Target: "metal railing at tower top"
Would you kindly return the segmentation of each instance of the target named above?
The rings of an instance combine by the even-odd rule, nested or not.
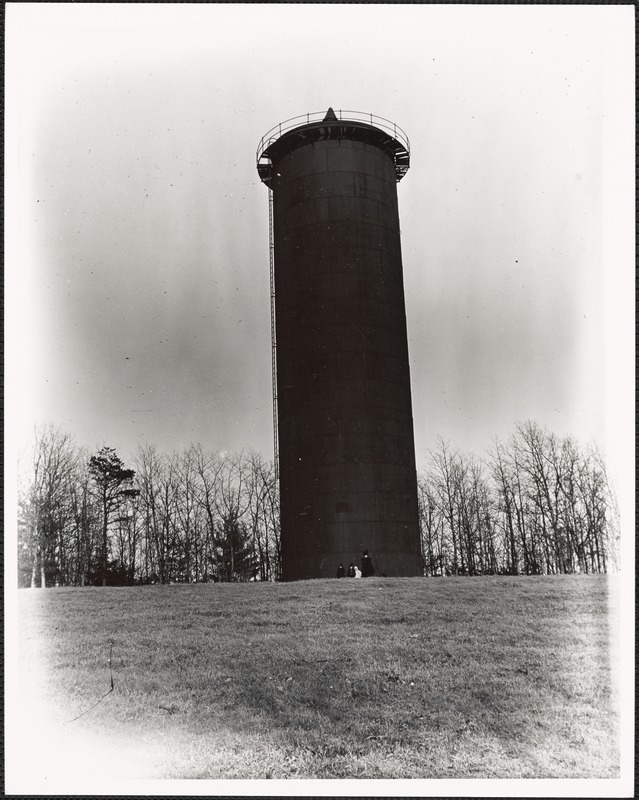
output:
[[[396,123],[371,113],[346,110],[334,110],[337,121],[346,123],[353,122],[372,126],[392,135],[408,154],[410,153],[410,143],[407,135]],[[267,132],[261,139],[256,152],[256,162],[259,168],[267,148],[284,134],[294,129],[310,124],[324,123],[328,111],[321,112],[312,112],[294,117],[279,123]]]

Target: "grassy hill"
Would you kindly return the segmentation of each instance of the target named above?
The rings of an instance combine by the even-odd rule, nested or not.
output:
[[[285,584],[223,584],[156,586],[137,588],[22,590],[19,597],[21,697],[25,698],[25,734],[29,738],[46,735],[48,743],[37,768],[74,774],[168,778],[613,778],[619,776],[618,697],[610,669],[609,608],[615,578],[602,576],[411,579],[323,580]],[[98,702],[109,689],[112,673],[114,690]]]

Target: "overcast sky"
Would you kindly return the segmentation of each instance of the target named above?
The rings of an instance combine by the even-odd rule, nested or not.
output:
[[[272,452],[267,189],[256,176],[255,152],[260,136],[281,120],[329,107],[371,112],[399,123],[411,140],[411,169],[398,186],[417,458],[420,467],[439,434],[461,449],[481,453],[496,435],[506,438],[518,420],[533,419],[559,434],[597,440],[608,452],[631,446],[634,251],[633,247],[634,11],[631,6],[487,6],[46,4],[7,4],[7,321],[8,417],[19,441],[29,439],[33,422],[51,420],[91,449],[106,443],[128,458],[142,442],[170,451],[195,442],[217,449],[256,448],[269,458]]]

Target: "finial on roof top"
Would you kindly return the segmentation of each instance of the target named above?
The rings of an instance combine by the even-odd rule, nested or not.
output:
[[[324,119],[323,122],[329,122],[338,121],[338,119],[332,107],[329,107]]]

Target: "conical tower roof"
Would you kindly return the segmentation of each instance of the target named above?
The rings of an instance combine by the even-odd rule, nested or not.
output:
[[[338,122],[338,119],[332,107],[329,107],[325,116],[323,122]]]

